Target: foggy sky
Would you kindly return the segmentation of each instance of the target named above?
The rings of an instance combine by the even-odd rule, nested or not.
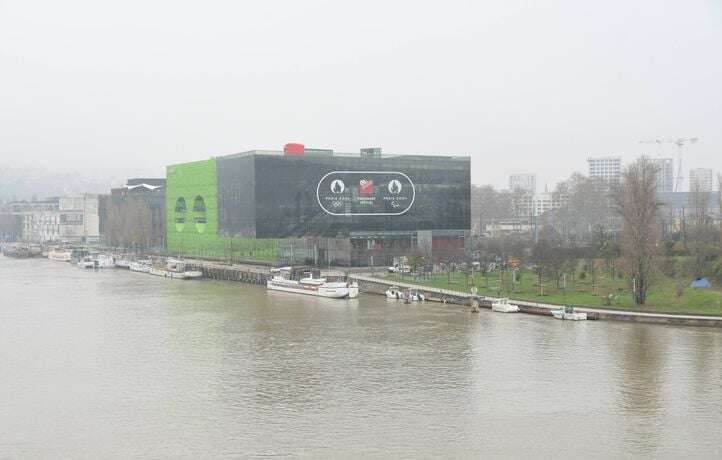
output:
[[[657,146],[638,144],[638,140],[698,136],[702,140],[686,151],[685,167],[710,167],[722,173],[722,1],[529,1],[357,2],[310,1],[206,2],[146,1],[100,2],[94,1],[34,2],[0,0],[0,164],[89,172],[113,170],[111,176],[163,175],[164,165],[257,148],[280,149],[285,142],[300,141],[309,146],[352,152],[367,146],[381,146],[386,153],[451,153],[472,155],[472,182],[504,186],[509,172],[537,172],[541,188],[585,168],[588,155],[620,154],[629,160],[644,152],[657,156]],[[667,156],[676,152],[669,144],[661,152]]]

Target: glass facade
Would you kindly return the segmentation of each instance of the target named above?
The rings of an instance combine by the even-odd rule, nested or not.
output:
[[[468,230],[470,226],[470,161],[469,157],[405,156],[377,157],[311,155],[295,156],[242,154],[218,159],[219,231],[223,235],[253,236],[257,238],[283,238],[308,236],[345,237],[357,232],[415,232],[421,230]]]

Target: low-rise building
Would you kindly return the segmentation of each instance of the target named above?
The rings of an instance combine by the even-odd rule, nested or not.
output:
[[[533,225],[531,221],[527,219],[507,219],[505,220],[495,220],[485,223],[482,235],[486,237],[496,238],[529,233],[533,230]]]
[[[7,240],[17,240],[36,243],[43,243],[60,240],[60,225],[59,198],[55,197],[42,200],[18,201],[7,203],[0,210],[3,230],[1,236]]]
[[[99,240],[99,196],[96,194],[85,194],[77,196],[59,197],[59,235],[61,240],[78,243],[97,243]]]

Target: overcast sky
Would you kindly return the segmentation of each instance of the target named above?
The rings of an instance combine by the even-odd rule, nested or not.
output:
[[[262,1],[194,2],[125,0],[121,2],[0,0],[0,164],[89,172],[111,170],[128,175],[164,175],[164,165],[257,148],[280,148],[289,141],[353,152],[364,146],[381,146],[386,153],[455,153],[472,155],[472,182],[504,186],[510,172],[538,172],[540,188],[585,168],[588,155],[619,154],[630,160],[644,151],[657,156],[658,146],[639,144],[638,140],[698,136],[701,141],[685,151],[685,167],[709,167],[722,172],[722,0],[522,1],[502,0],[416,2],[369,1]],[[667,144],[661,153],[673,154],[676,148]]]

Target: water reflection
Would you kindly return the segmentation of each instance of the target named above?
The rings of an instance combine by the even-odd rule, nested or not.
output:
[[[651,453],[659,443],[660,427],[666,415],[666,407],[663,402],[663,392],[670,369],[666,360],[667,338],[668,329],[664,326],[637,325],[637,327],[620,328],[613,350],[619,364],[616,371],[618,402],[617,406],[623,414],[624,425],[622,432],[625,442],[629,444],[633,452]]]

